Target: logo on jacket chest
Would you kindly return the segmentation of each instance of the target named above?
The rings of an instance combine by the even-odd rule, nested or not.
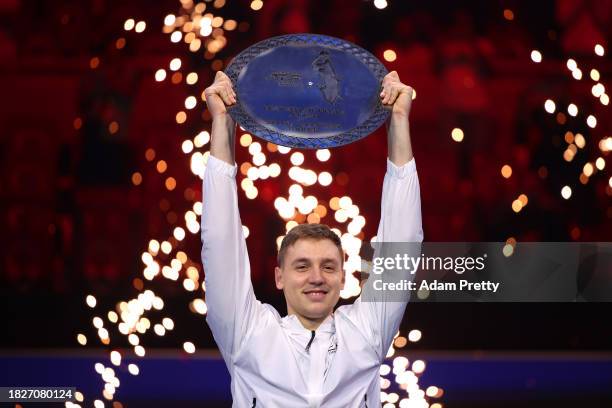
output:
[[[335,334],[333,334],[330,340],[330,345],[328,348],[326,356],[325,367],[324,376],[326,375],[331,365],[331,363],[336,352],[338,347],[338,343],[337,338]]]
[[[328,354],[332,354],[336,352],[338,347],[338,343],[335,335],[334,335],[331,340],[331,343],[328,349]]]

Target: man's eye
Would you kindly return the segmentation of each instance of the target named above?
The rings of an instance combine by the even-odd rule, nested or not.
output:
[[[324,266],[324,269],[327,271],[335,271],[335,268],[333,266],[329,265],[328,266]]]
[[[302,265],[298,265],[297,268],[299,270],[305,270],[307,267],[307,265],[303,264]]]

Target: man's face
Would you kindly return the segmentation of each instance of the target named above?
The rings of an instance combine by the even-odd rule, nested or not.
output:
[[[299,239],[291,246],[287,248],[282,267],[276,267],[275,272],[276,287],[283,290],[286,299],[289,314],[294,314],[310,320],[322,320],[331,314],[339,299],[340,290],[343,288],[345,279],[340,251],[330,239]]]

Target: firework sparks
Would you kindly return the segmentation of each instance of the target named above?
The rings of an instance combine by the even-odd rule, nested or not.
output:
[[[126,367],[130,375],[140,375],[140,368],[129,359],[145,358],[148,332],[161,337],[175,329],[174,320],[168,316],[154,320],[164,308],[164,300],[150,289],[145,289],[145,283],[160,279],[181,283],[185,291],[196,294],[187,306],[192,313],[206,316],[207,306],[202,296],[205,291],[200,263],[190,259],[186,253],[180,250],[184,241],[200,232],[199,217],[202,213],[202,202],[194,202],[192,208],[183,214],[184,225],[175,225],[171,235],[162,240],[151,239],[141,256],[143,280],[136,277],[133,282],[138,292],[134,298],[118,301],[114,309],[106,312],[109,328],[105,327],[105,320],[96,315],[91,321],[102,344],[109,347],[108,354],[109,364],[117,368]],[[329,187],[335,180],[329,171],[317,172],[309,168],[309,160],[315,159],[320,163],[330,161],[332,155],[329,149],[317,150],[311,159],[310,154],[269,143],[263,144],[241,129],[238,145],[247,150],[251,158],[240,164],[238,182],[247,199],[256,199],[259,193],[258,185],[271,178],[279,178],[284,172],[294,183],[289,186],[286,196],[278,196],[273,201],[279,217],[286,222],[286,231],[301,222],[336,224],[332,229],[340,238],[348,259],[345,264],[346,284],[340,295],[346,298],[358,296],[361,291],[359,280],[352,275],[362,267],[359,255],[366,219],[349,196],[322,199],[305,190],[317,186]],[[226,3],[222,0],[216,0],[212,3],[194,3],[190,0],[182,0],[179,13],[165,15],[162,31],[172,43],[185,43],[191,53],[202,51],[204,59],[210,61],[212,71],[223,69],[223,62],[215,56],[227,46],[226,31],[241,30],[236,20],[226,19],[216,13]],[[381,366],[381,382],[383,386],[383,403],[417,407],[428,405],[427,398],[440,398],[443,390],[432,386],[425,391],[418,386],[418,378],[427,367],[423,360],[415,360],[410,367],[407,357],[400,356],[392,357],[410,342],[418,342],[422,336],[420,330],[411,330],[406,337],[397,335],[387,356],[394,370],[387,364]],[[203,179],[209,154],[207,148],[211,137],[207,130],[202,130],[191,139],[184,140],[180,145],[182,152],[187,156],[192,173]],[[168,79],[174,84],[196,85],[199,79],[197,73],[190,71],[184,60],[177,56],[155,71],[152,81],[162,82]],[[121,383],[115,369],[99,362],[93,367],[103,381],[102,397],[111,402]],[[191,95],[187,96],[175,117],[177,125],[182,125],[188,121],[190,113],[205,110],[203,91],[201,99]],[[110,328],[122,335],[132,347],[132,356],[111,348]],[[170,172],[167,162],[160,158],[155,162],[157,154],[152,147],[145,150],[145,159],[154,165],[157,173],[165,175]],[[139,33],[146,31],[147,23],[130,18],[122,25],[125,31]],[[176,178],[164,175],[164,185],[169,192],[176,188]],[[183,341],[182,350],[191,355],[197,351],[193,341]],[[85,304],[95,312],[98,303],[94,295],[86,295]],[[136,186],[142,183],[142,174],[136,171],[132,176],[132,182]],[[256,12],[264,6],[262,0],[254,0],[249,5]],[[89,342],[85,334],[79,333],[76,340],[83,347]],[[379,10],[387,7],[387,0],[375,0],[374,4]],[[387,61],[395,61],[396,55],[392,49],[384,53]],[[104,407],[104,400],[93,400],[94,407]],[[246,239],[250,234],[249,226],[242,226]],[[83,402],[84,396],[80,392],[77,401]],[[166,201],[159,207],[170,208]],[[67,402],[66,407],[80,405]],[[282,239],[282,234],[276,241],[279,246]]]

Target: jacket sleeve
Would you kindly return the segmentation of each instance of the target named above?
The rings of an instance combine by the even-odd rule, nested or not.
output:
[[[211,155],[208,160],[203,183],[203,209],[201,221],[202,245],[202,258],[205,275],[207,314],[206,319],[231,374],[233,359],[243,343],[249,331],[263,311],[263,306],[256,300],[251,282],[249,261],[239,211],[235,176],[237,168]]]
[[[419,181],[414,158],[400,168],[387,159],[387,171],[384,179],[381,204],[381,216],[377,236],[377,243],[421,243],[423,238]],[[384,293],[374,301],[364,301],[361,296],[349,307],[348,314],[373,346],[379,355],[380,361],[384,360],[393,339],[399,328],[407,304],[409,300],[409,292],[402,292],[401,298],[387,300],[388,296]],[[380,255],[381,247],[378,246],[374,256]],[[415,246],[413,244],[410,251],[414,251]],[[405,277],[411,280],[411,275]]]

